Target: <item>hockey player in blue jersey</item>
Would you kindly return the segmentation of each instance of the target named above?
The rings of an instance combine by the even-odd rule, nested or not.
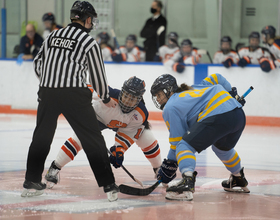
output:
[[[243,168],[241,166],[239,157],[234,148],[244,129],[246,120],[241,104],[234,98],[237,93],[234,95],[230,84],[224,77],[219,74],[214,74],[204,79],[201,84],[190,86],[183,84],[179,87],[174,77],[168,74],[164,74],[157,78],[154,82],[151,88],[152,98],[156,106],[163,111],[163,118],[169,131],[169,141],[171,145],[167,158],[163,162],[157,176],[163,183],[167,183],[175,178],[177,166],[182,174],[182,180],[175,185],[166,189],[166,199],[175,200],[185,200],[189,201],[193,199],[193,194],[195,190],[195,181],[197,173],[195,170],[196,162],[195,152],[199,153],[212,145],[212,149],[225,166],[231,173],[229,180],[222,181],[222,185],[226,191],[236,191],[248,193],[250,192],[247,187],[248,183],[244,176]],[[241,187],[241,189],[234,188]]]

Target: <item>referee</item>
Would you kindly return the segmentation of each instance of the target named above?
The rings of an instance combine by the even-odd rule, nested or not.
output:
[[[33,63],[36,74],[40,81],[39,86],[38,96],[37,123],[34,132],[32,142],[29,148],[25,181],[23,185],[25,189],[22,194],[23,197],[37,195],[41,195],[47,185],[41,182],[46,158],[49,152],[57,125],[57,120],[60,114],[64,115],[81,142],[99,187],[103,186],[109,200],[109,194],[114,195],[116,201],[118,189],[111,168],[104,139],[100,131],[94,110],[91,104],[92,94],[86,84],[88,79],[99,96],[107,107],[116,107],[116,102],[109,97],[109,93],[103,60],[100,49],[96,41],[88,34],[98,23],[97,14],[93,6],[88,1],[76,1],[73,5],[70,12],[71,23],[66,27],[53,32],[47,37],[42,46]],[[35,189],[35,192],[31,192],[30,189]]]

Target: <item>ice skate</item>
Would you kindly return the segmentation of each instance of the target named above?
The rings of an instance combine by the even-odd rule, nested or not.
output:
[[[250,193],[250,190],[247,188],[248,182],[245,177],[243,172],[244,166],[240,171],[240,175],[242,176],[235,176],[231,174],[230,178],[228,180],[224,180],[222,183],[222,185],[225,191],[233,192],[246,193]],[[239,188],[234,188],[234,187],[238,187]]]
[[[53,161],[46,175],[45,176],[47,187],[48,189],[52,189],[54,185],[58,183],[60,178],[59,173],[60,170],[62,170],[55,165],[55,161]]]
[[[24,189],[25,188],[21,195],[23,197],[30,197],[42,195],[44,192],[45,187],[46,189],[46,184],[39,182],[41,183],[36,183],[29,181],[25,180],[24,184],[23,185]]]
[[[193,194],[195,190],[195,181],[197,173],[198,172],[194,171],[192,176],[187,176],[183,173],[182,175],[183,179],[175,185],[167,188],[166,190],[166,194],[165,198],[170,200],[189,201],[193,200]]]
[[[104,191],[107,195],[108,200],[111,202],[118,200],[118,192],[120,191],[118,186],[114,183],[106,186],[104,186]]]

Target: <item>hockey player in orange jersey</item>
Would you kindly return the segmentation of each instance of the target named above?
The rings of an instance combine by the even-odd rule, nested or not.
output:
[[[155,173],[160,166],[162,161],[158,142],[149,128],[148,116],[148,112],[144,104],[143,95],[145,91],[145,82],[142,80],[134,76],[125,81],[121,90],[110,88],[109,96],[119,103],[116,108],[107,108],[103,103],[98,100],[93,100],[93,107],[96,113],[99,123],[100,131],[107,128],[111,129],[116,132],[115,137],[115,144],[110,149],[113,155],[110,156],[110,163],[116,168],[121,167],[124,159],[124,152],[129,149],[134,142],[140,147],[144,154],[151,164]],[[81,142],[74,133],[73,136],[66,140],[59,152],[56,158],[52,163],[45,177],[48,182],[48,187],[51,188],[59,182],[59,173],[62,167],[74,159],[74,158],[82,148]]]

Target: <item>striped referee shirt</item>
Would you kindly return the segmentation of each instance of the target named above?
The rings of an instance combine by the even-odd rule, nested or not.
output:
[[[53,32],[46,38],[33,62],[35,72],[40,81],[40,87],[49,88],[73,88],[77,87],[80,88],[87,87],[88,80],[105,104],[110,101],[109,93],[104,64],[100,48],[96,41],[85,31],[86,29],[81,25],[77,23],[71,23],[66,27]]]

